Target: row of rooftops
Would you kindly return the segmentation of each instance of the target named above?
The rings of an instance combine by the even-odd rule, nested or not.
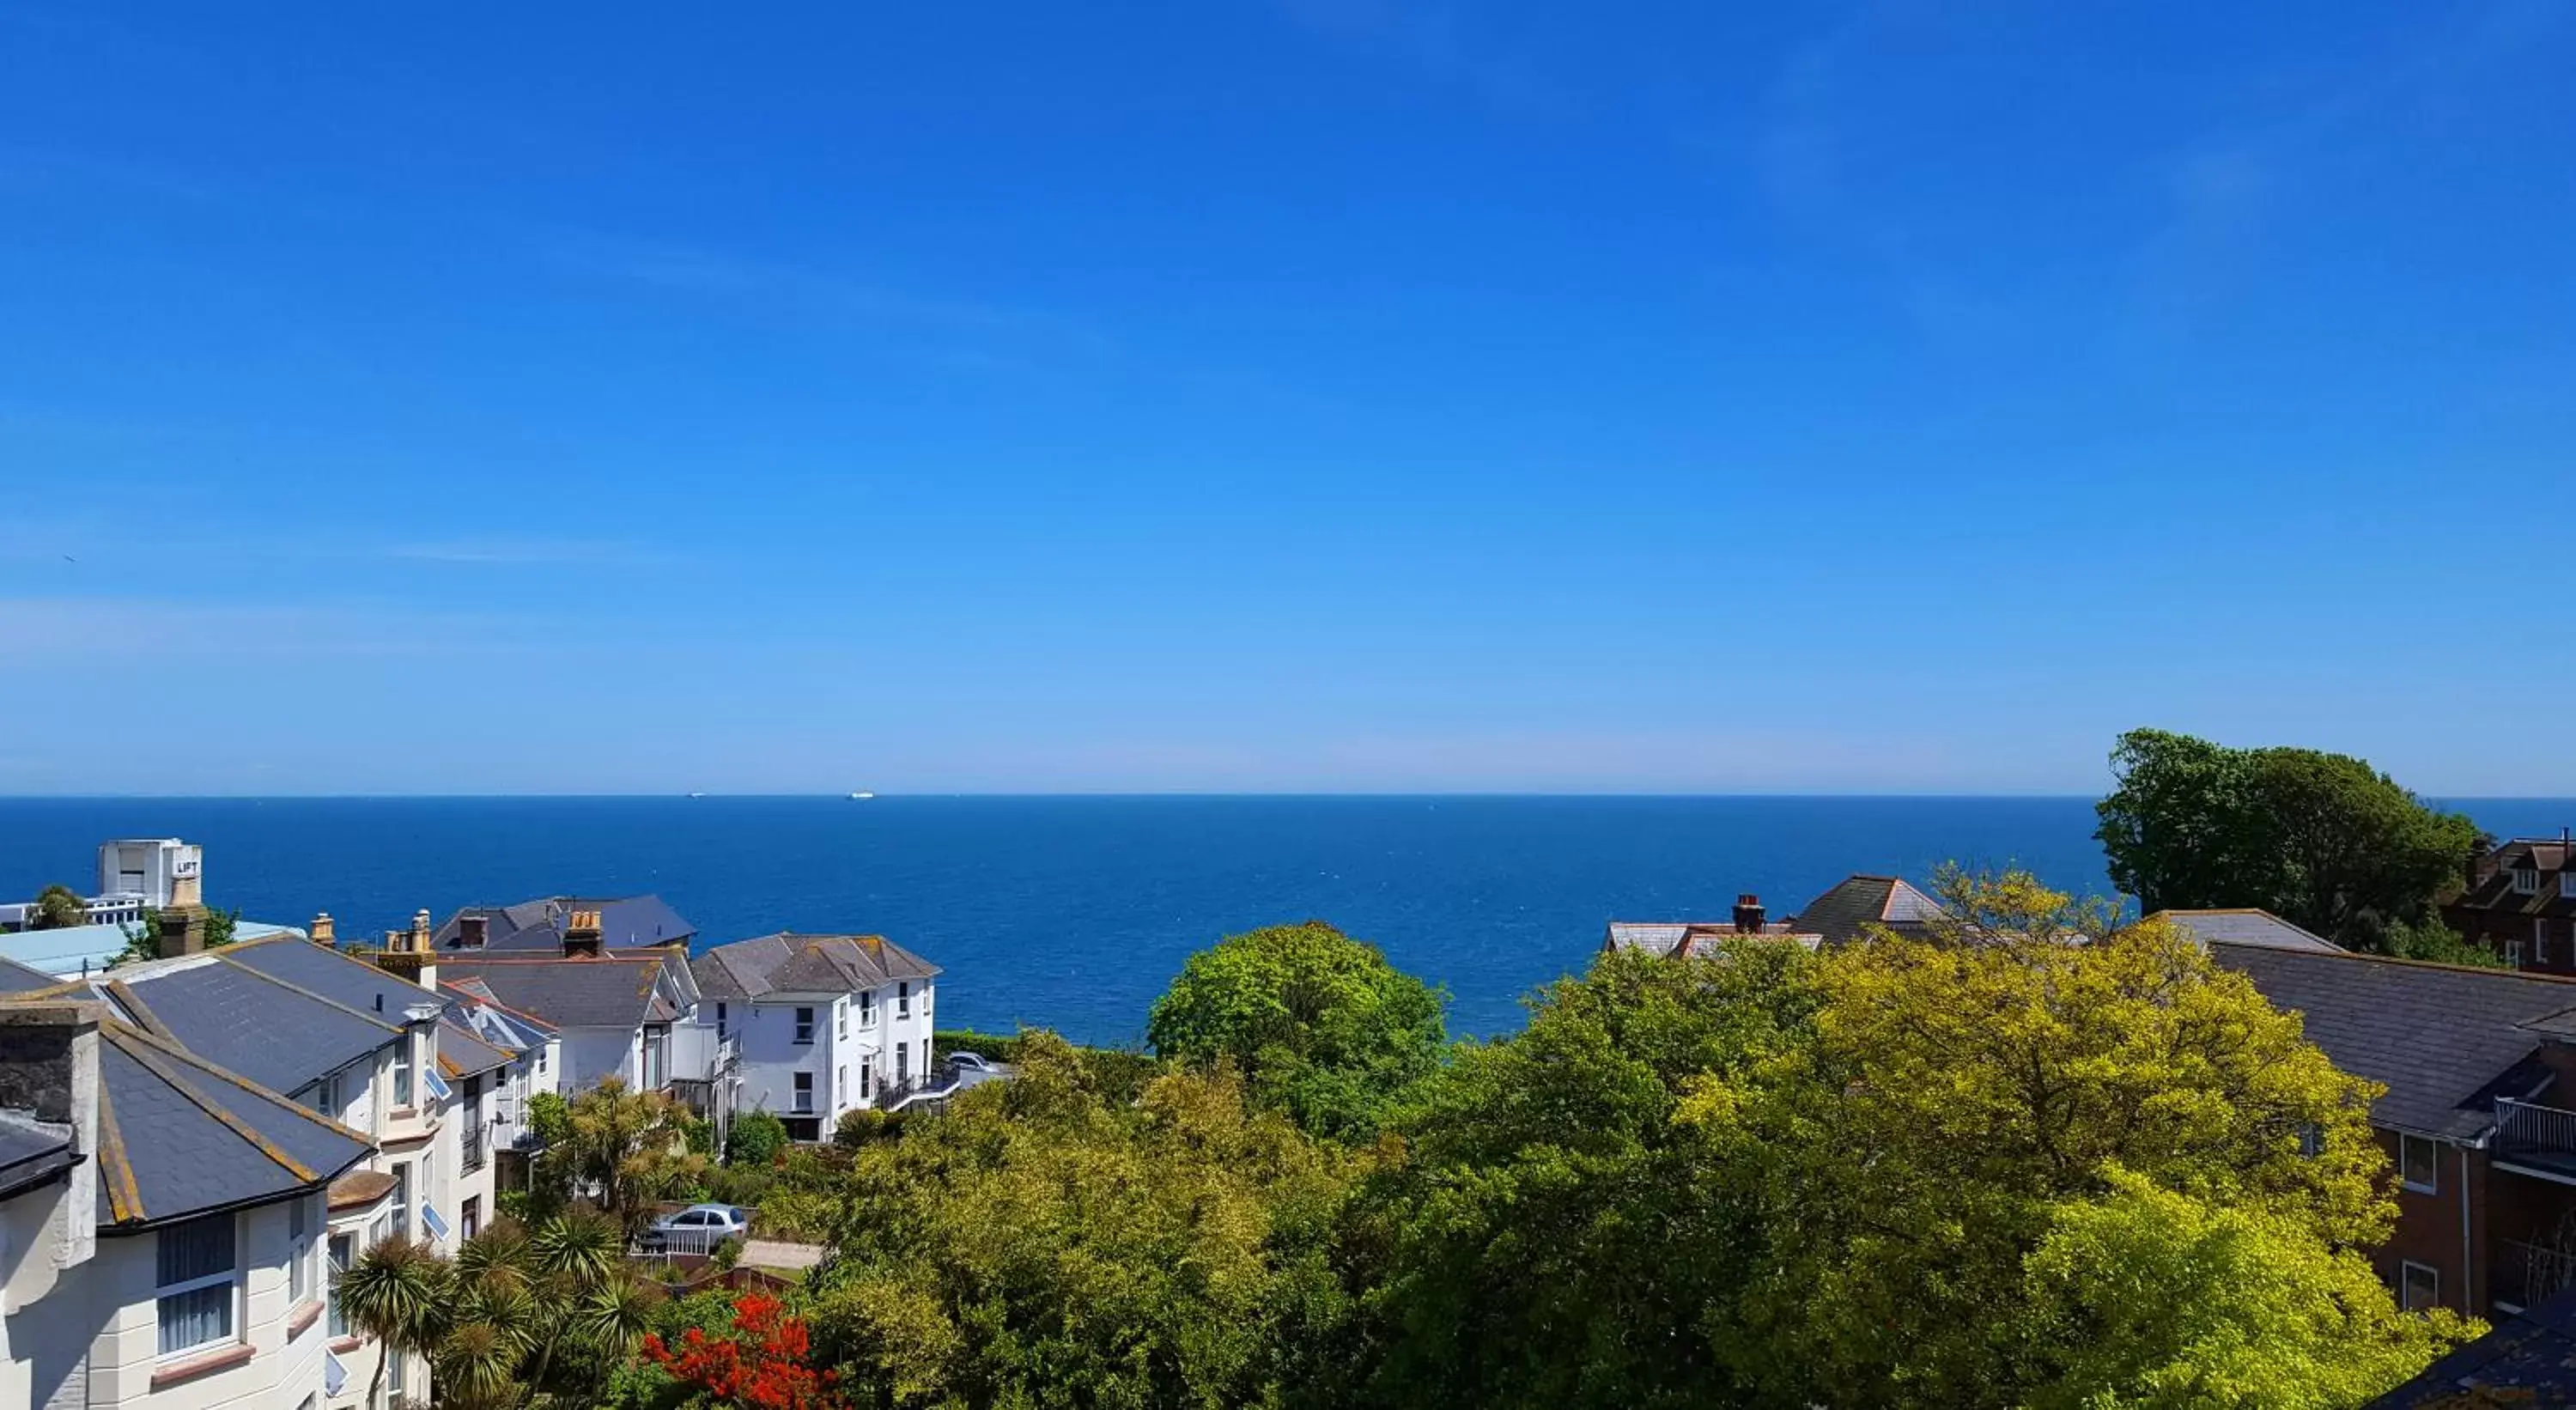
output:
[[[97,1014],[97,1222],[103,1233],[125,1232],[218,1210],[262,1203],[331,1182],[371,1155],[372,1138],[294,1100],[291,1094],[373,1056],[417,1024],[436,1024],[439,1076],[454,1081],[500,1069],[552,1031],[524,1015],[498,1021],[357,958],[291,936],[250,940],[65,981],[12,961],[0,961],[0,1015]]]
[[[373,1149],[370,1137],[300,1103],[293,1094],[364,1061],[420,1023],[436,1025],[439,1076],[454,1082],[497,1070],[569,1026],[630,1028],[682,1020],[704,994],[752,1001],[771,994],[838,993],[937,975],[938,967],[878,936],[780,934],[719,946],[692,960],[686,950],[697,931],[656,895],[625,898],[548,897],[507,906],[464,907],[433,931],[425,914],[383,940],[384,965],[340,949],[327,912],[305,930],[240,922],[233,943],[105,969],[102,957],[125,947],[121,926],[73,927],[18,936],[0,961],[0,1022],[96,1025],[98,1061],[97,1217],[102,1232],[125,1232],[329,1186],[336,1201]],[[71,1124],[0,1110],[0,1196],[50,1179],[79,1158]]]

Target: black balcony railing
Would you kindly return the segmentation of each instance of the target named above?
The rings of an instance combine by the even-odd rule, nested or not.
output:
[[[2527,1309],[2576,1283],[2576,1250],[2509,1239],[2497,1245],[2491,1294],[2494,1299]]]

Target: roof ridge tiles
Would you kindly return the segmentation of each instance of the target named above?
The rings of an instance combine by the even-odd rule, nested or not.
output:
[[[2343,949],[2333,951],[2265,946],[2237,940],[2213,939],[2206,943],[2248,949],[2264,949],[2276,953],[2325,960],[2350,960],[2427,970],[2446,971],[2479,977],[2576,986],[2576,975],[2560,975],[2494,966],[2426,960]]]
[[[118,1224],[150,1217],[143,1207],[138,1184],[125,1151],[120,1127],[115,1117],[108,1083],[102,1081],[97,1084],[97,1128],[98,1156],[111,1212]]]
[[[273,1163],[301,1181],[312,1182],[322,1178],[310,1168],[282,1150],[230,1110],[196,1090],[195,1086],[168,1070],[169,1053],[150,1048],[136,1049],[119,1044],[119,1050],[187,1101],[228,1129]]]
[[[116,977],[105,980],[102,987],[117,1004],[131,1013],[137,1026],[167,1041],[177,1042],[175,1032],[144,1003],[128,981]]]
[[[373,1138],[197,1055],[174,1042],[158,1038],[138,1028],[112,1020],[102,1025],[102,1036],[124,1035],[142,1040],[159,1057],[197,1070],[208,1076],[233,1085],[283,1111],[373,1148],[376,1144]],[[119,1043],[119,1049],[167,1081],[168,1077],[140,1054]]]
[[[348,1005],[250,965],[228,962],[230,968],[264,981],[272,985],[398,1034],[402,1031],[402,1025],[389,1022],[380,1014]],[[401,982],[396,977],[381,971],[375,971],[389,982]]]

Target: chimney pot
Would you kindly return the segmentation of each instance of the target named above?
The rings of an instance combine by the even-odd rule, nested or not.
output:
[[[595,909],[570,911],[563,937],[563,950],[566,955],[583,955],[596,956],[601,953],[603,942],[601,913]]]
[[[1736,930],[1742,934],[1758,934],[1764,932],[1766,921],[1766,911],[1755,893],[1740,893],[1734,909],[1734,921]]]

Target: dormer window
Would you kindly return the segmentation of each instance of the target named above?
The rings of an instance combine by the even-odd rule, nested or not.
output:
[[[2536,868],[2515,868],[2512,873],[2512,889],[2516,894],[2529,895],[2537,894],[2539,890],[2540,874]]]

